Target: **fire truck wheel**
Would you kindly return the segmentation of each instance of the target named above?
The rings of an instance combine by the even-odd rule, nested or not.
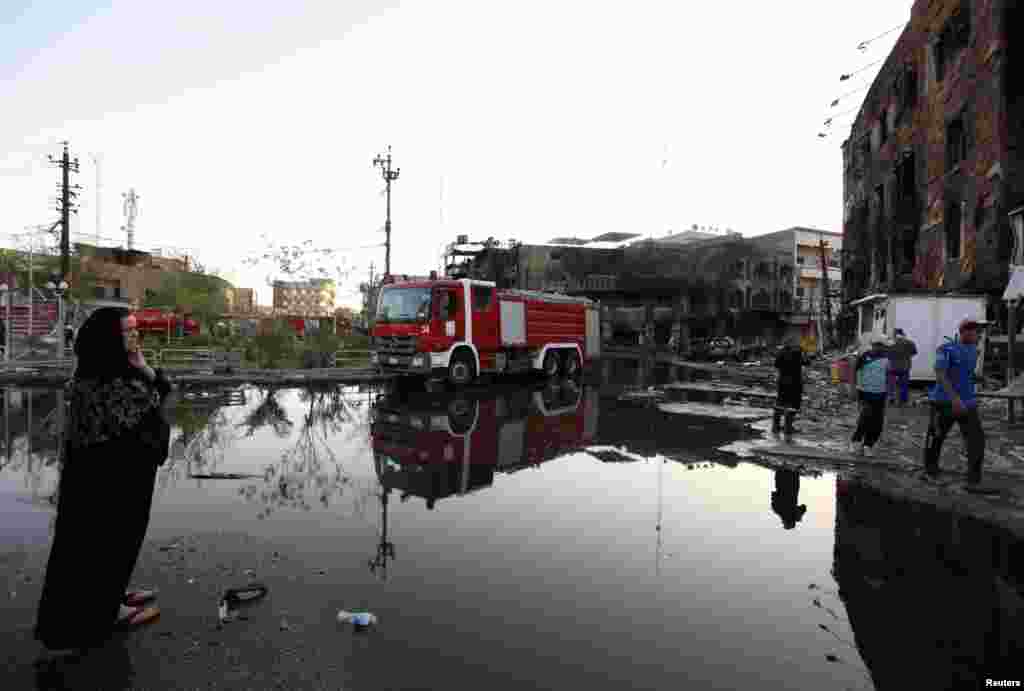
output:
[[[580,372],[581,366],[578,353],[574,350],[567,350],[565,356],[563,365],[566,376],[571,377],[577,376]]]
[[[454,353],[449,364],[448,373],[449,381],[456,386],[464,386],[470,384],[474,380],[476,375],[474,362],[471,356],[465,350]]]
[[[558,375],[561,365],[558,354],[554,349],[549,349],[545,355],[542,366],[544,374],[547,378],[552,378]]]

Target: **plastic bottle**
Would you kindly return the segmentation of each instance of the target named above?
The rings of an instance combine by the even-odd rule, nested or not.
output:
[[[338,614],[338,621],[342,623],[351,623],[358,629],[363,629],[368,627],[377,623],[377,618],[374,614],[367,612],[350,612],[342,609]]]

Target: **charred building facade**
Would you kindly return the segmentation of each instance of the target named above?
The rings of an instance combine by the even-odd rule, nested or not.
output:
[[[841,247],[840,235],[796,226],[787,230],[749,238],[734,233],[678,241],[675,237],[636,241],[634,234],[617,247],[602,242],[530,244],[477,243],[478,247],[453,253],[461,261],[449,265],[449,273],[496,281],[498,285],[579,295],[601,301],[607,342],[667,344],[727,335],[745,343],[773,343],[790,336],[803,339],[807,347],[815,347],[820,329],[820,290],[822,271],[817,259],[822,235],[827,236],[827,274],[836,284],[840,278],[838,269],[831,267],[833,252]]]
[[[1022,66],[1020,31],[1024,7],[1012,0],[916,0],[910,20],[871,87],[842,149],[844,170],[843,299],[847,302],[875,292],[905,291],[1001,293],[1006,284],[1013,243],[1009,213],[1024,202],[1020,141],[1024,118],[1019,89]]]

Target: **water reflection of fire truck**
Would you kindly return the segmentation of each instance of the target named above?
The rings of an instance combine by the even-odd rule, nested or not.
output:
[[[404,495],[424,497],[430,509],[436,500],[455,494],[463,494],[492,484],[495,472],[509,472],[535,466],[592,443],[596,434],[597,412],[597,391],[567,381],[538,388],[525,388],[486,392],[479,396],[393,395],[381,400],[374,409],[371,435],[378,475],[386,490],[396,489]]]

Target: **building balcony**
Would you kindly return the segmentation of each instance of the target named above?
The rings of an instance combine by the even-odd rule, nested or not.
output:
[[[820,266],[814,266],[802,265],[800,269],[799,277],[802,278],[820,280],[822,272]],[[837,267],[828,267],[828,280],[837,281],[841,279],[841,270]]]

